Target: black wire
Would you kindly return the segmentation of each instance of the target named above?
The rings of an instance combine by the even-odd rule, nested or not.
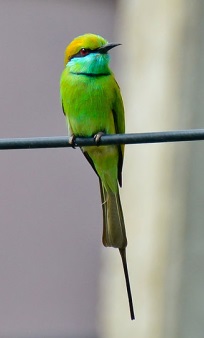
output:
[[[142,133],[128,134],[122,134],[106,135],[102,136],[99,145],[123,144],[131,144],[154,143],[174,142],[178,142],[195,141],[204,140],[204,129],[192,129],[190,130],[181,130],[175,131],[155,132]],[[0,139],[0,150],[17,149],[26,149],[47,148],[51,148],[72,147],[68,142],[68,137],[36,137],[34,138],[12,138]],[[91,146],[96,145],[94,138],[89,138],[77,137],[75,141],[77,147],[87,146]]]

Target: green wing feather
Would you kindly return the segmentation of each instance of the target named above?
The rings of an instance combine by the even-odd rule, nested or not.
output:
[[[124,108],[123,101],[120,92],[120,88],[117,82],[115,80],[116,88],[116,92],[115,90],[116,96],[116,98],[114,103],[112,112],[113,114],[115,126],[115,130],[117,134],[121,134],[125,133],[125,127]],[[123,165],[124,149],[124,145],[119,145],[118,148],[119,153],[118,168],[118,181],[121,188],[122,185],[122,169]]]

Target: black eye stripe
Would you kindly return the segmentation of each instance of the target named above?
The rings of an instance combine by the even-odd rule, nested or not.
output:
[[[84,57],[92,53],[96,52],[98,48],[97,48],[93,50],[86,48],[81,48],[78,53],[75,54],[69,58],[69,61],[74,58],[79,57]],[[83,49],[86,50],[88,53],[84,55],[81,54],[81,50]]]

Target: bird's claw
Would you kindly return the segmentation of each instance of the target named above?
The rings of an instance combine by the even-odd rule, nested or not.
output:
[[[69,143],[72,147],[74,150],[76,147],[75,148],[76,144],[76,138],[74,134],[70,136],[69,139]]]
[[[94,135],[94,139],[96,144],[99,145],[101,138],[105,133],[103,132],[98,132],[98,133]]]

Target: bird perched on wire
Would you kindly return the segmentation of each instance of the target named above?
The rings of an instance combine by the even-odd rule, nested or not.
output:
[[[68,125],[69,141],[74,147],[76,137],[94,137],[96,142],[96,146],[85,146],[81,148],[83,153],[97,175],[99,179],[103,213],[103,242],[104,246],[118,248],[122,259],[125,276],[130,309],[131,319],[134,319],[134,312],[131,292],[126,259],[126,251],[127,241],[123,213],[120,200],[118,183],[122,187],[122,171],[124,151],[124,145],[111,145],[99,147],[100,139],[103,134],[108,134],[125,133],[124,107],[119,87],[109,66],[109,50],[121,44],[113,43],[109,43],[103,37],[93,34],[86,34],[77,37],[68,45],[65,51],[64,64],[65,68],[62,73],[60,81],[60,92],[62,107]]]

